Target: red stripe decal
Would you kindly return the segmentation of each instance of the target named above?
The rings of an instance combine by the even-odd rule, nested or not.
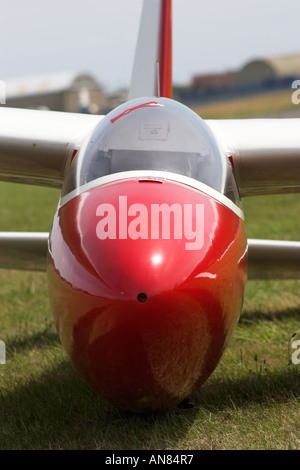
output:
[[[233,168],[234,168],[233,156],[232,158],[232,156],[228,156],[228,158]]]
[[[160,106],[157,102],[153,101],[145,103],[144,103],[127,109],[123,112],[110,120],[111,122],[112,123],[113,123],[120,118],[126,115],[135,110],[146,107],[151,107]]]
[[[78,151],[78,149],[74,149],[72,153],[71,160],[70,161],[70,165],[73,161],[73,160],[75,157]]]

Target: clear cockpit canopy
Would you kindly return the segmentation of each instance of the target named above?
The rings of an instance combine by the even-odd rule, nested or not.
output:
[[[77,163],[72,165],[63,187],[62,195],[66,195],[73,190],[106,175],[135,170],[145,170],[160,171],[179,174],[194,179],[207,185],[230,198],[234,203],[239,204],[239,194],[231,166],[227,159],[221,152],[214,138],[205,122],[195,113],[185,106],[175,101],[164,98],[139,99],[128,102],[120,106],[106,116],[95,129],[86,146],[79,153]]]

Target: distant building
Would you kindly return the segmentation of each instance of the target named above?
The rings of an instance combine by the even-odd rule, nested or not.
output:
[[[197,75],[192,78],[191,83],[187,86],[181,86],[174,87],[173,92],[174,98],[188,105],[191,105],[196,102],[205,102],[213,100],[216,100],[235,92],[234,87],[234,83],[236,75],[236,71],[231,71],[224,73],[216,73]]]
[[[107,99],[95,78],[88,74],[60,73],[46,75],[21,78],[9,80],[5,80],[6,92],[6,106],[11,107],[15,107],[37,109],[48,109],[58,111],[75,112],[96,113],[100,113],[107,109],[108,104]]]
[[[295,54],[278,57],[274,57],[257,60],[253,60],[249,62],[239,70],[215,74],[205,74],[197,75],[193,77],[190,84],[186,86],[180,86],[174,87],[174,98],[189,105],[200,102],[202,103],[226,99],[231,99],[242,95],[262,92],[280,89],[290,88],[293,81],[300,78],[300,54]]]
[[[234,82],[236,76],[236,72],[228,72],[220,74],[211,74],[197,75],[192,78],[191,87],[195,88],[202,92],[220,91],[225,89],[225,90],[232,86]]]
[[[300,78],[300,54],[290,55],[254,60],[249,62],[236,74],[235,83],[237,87],[254,87],[261,86],[265,88],[273,88],[286,86],[290,87],[293,80]]]

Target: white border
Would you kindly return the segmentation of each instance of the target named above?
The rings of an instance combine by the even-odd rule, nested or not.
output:
[[[128,179],[144,178],[175,181],[194,188],[208,195],[230,209],[232,211],[240,218],[244,221],[244,215],[243,211],[224,195],[215,190],[209,186],[192,178],[175,173],[155,170],[139,170],[137,171],[128,171],[116,173],[109,175],[103,176],[92,181],[77,188],[61,198],[60,203],[61,207],[74,198],[79,195],[96,187],[113,182]]]

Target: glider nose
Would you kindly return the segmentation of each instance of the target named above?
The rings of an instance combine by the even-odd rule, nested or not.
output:
[[[210,374],[218,362],[238,318],[245,285],[245,266],[246,240],[242,221],[227,208],[203,193],[178,183],[142,181],[134,179],[116,182],[98,187],[78,196],[62,207],[55,218],[50,239],[48,279],[53,311],[62,343],[71,359],[88,382],[105,398],[127,409],[143,411],[165,408],[180,402],[199,386]]]

